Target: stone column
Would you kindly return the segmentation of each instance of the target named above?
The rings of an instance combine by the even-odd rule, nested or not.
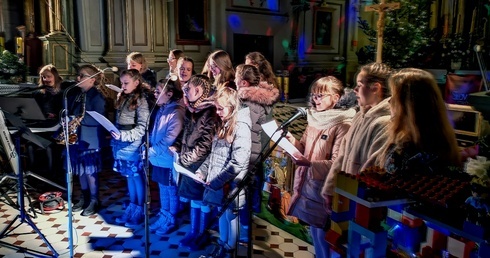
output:
[[[49,0],[49,6],[46,6],[49,20],[49,34],[39,37],[43,42],[44,50],[43,55],[44,64],[52,64],[56,66],[61,76],[65,77],[74,74],[75,70],[73,67],[77,54],[75,52],[73,40],[73,26],[74,22],[73,17],[73,0]]]

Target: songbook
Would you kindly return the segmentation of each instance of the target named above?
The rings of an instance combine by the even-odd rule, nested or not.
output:
[[[172,150],[174,161],[173,163],[175,171],[192,179],[203,184],[206,184],[206,182],[205,182],[194,173],[192,172],[180,165],[179,160],[179,155],[177,152],[173,151]]]
[[[86,113],[87,113],[91,116],[108,131],[110,132],[114,132],[118,134],[120,134],[120,132],[113,123],[104,116],[99,113],[95,111],[86,111]]]
[[[278,132],[278,126],[276,121],[275,120],[271,120],[271,121],[265,123],[261,125],[265,133],[275,142],[278,140],[282,133],[281,129]],[[299,157],[303,156],[301,153],[290,141],[283,137],[279,142],[278,145],[280,147],[287,152],[290,156],[296,160],[298,160]]]

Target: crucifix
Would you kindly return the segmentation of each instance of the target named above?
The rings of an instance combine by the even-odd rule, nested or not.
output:
[[[380,0],[380,4],[367,6],[365,8],[366,13],[367,12],[374,11],[378,13],[379,15],[377,23],[377,43],[376,62],[381,64],[382,60],[382,55],[383,37],[383,33],[384,29],[386,12],[400,8],[400,3],[389,3],[387,4],[385,0]]]

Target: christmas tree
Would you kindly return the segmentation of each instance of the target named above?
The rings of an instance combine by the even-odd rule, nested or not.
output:
[[[394,68],[409,67],[418,67],[422,68],[430,66],[434,56],[434,49],[437,44],[435,37],[436,31],[430,28],[430,20],[431,14],[430,7],[434,0],[394,0],[394,2],[400,2],[400,9],[390,11],[386,13],[382,57],[383,62]],[[362,64],[375,61],[375,56],[377,37],[376,24],[371,25],[359,16],[358,21],[359,27],[364,33],[372,44],[362,47],[357,53],[360,65]],[[375,0],[376,5],[379,1]]]

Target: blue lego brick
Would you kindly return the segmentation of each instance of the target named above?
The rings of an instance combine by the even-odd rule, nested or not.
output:
[[[350,208],[348,211],[340,212],[336,212],[332,211],[332,213],[330,217],[332,221],[338,222],[350,220],[354,218],[355,213],[355,209]]]

